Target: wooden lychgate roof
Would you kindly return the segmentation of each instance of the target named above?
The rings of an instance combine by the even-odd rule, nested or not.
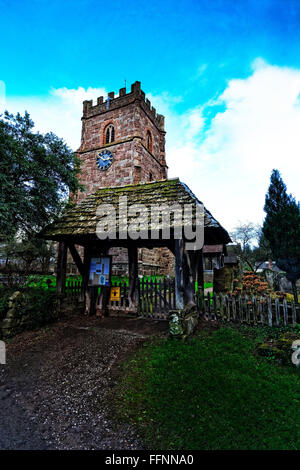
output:
[[[98,189],[95,193],[89,195],[76,206],[71,208],[59,219],[45,228],[40,234],[41,238],[56,240],[68,240],[77,241],[96,236],[96,227],[101,218],[96,212],[98,207],[104,204],[112,205],[115,209],[116,217],[116,231],[119,232],[120,228],[120,200],[127,203],[128,208],[134,204],[141,204],[149,209],[149,214],[152,207],[157,204],[171,206],[175,204],[182,206],[185,204],[193,204],[195,208],[203,205],[196,197],[186,185],[177,178],[159,181]],[[204,206],[204,217],[205,243],[211,244],[216,243],[225,244],[231,241],[227,232]],[[143,228],[145,231],[153,229],[150,220],[145,220]],[[171,219],[169,228],[174,229],[176,222]]]

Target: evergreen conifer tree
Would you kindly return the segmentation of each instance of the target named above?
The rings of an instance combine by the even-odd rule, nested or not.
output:
[[[282,179],[278,170],[273,170],[270,185],[265,200],[264,210],[266,214],[262,230],[265,237],[269,242],[271,251],[278,267],[286,272],[287,279],[292,283],[295,302],[298,301],[296,286],[296,282],[300,275],[300,207],[292,196],[287,194],[287,189]]]

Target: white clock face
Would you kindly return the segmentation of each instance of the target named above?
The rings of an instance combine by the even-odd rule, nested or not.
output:
[[[97,165],[100,170],[103,171],[107,170],[112,164],[114,160],[114,156],[113,155],[110,151],[106,150],[105,150],[98,154],[97,161]]]

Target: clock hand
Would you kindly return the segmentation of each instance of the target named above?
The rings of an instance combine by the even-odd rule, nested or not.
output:
[[[104,156],[99,156],[99,157],[103,162],[107,161],[111,159],[111,157],[109,156],[106,158],[102,157]]]

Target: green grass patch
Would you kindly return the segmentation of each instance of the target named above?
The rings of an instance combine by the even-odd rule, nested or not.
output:
[[[48,281],[51,281],[51,289],[56,287],[56,275],[44,275],[46,276],[38,275],[32,275],[28,277],[26,284],[30,287],[40,287],[48,290]],[[122,283],[126,283],[127,287],[129,284],[129,280],[128,276],[118,276],[112,275],[112,284]],[[82,281],[82,277],[79,275],[69,275],[66,280],[66,285],[68,285],[68,282],[77,280]],[[144,276],[144,280],[152,281],[159,280],[163,280],[163,276]]]
[[[48,281],[51,281],[51,287],[56,287],[56,275],[29,275],[27,282],[28,287],[41,287],[47,289],[48,287]],[[125,283],[129,286],[129,280],[128,276],[118,276],[112,275],[112,283]],[[153,281],[157,280],[158,281],[164,279],[164,276],[143,276],[144,280]],[[69,281],[78,280],[82,281],[82,277],[79,275],[69,275],[66,280],[66,286]],[[213,283],[205,283],[204,288],[213,287]],[[197,291],[198,290],[197,281],[195,285]]]
[[[213,283],[211,282],[204,282],[204,289],[207,288],[213,288]],[[198,291],[198,283],[196,280],[195,285],[195,291]]]
[[[116,413],[121,420],[133,422],[137,427],[149,449],[169,450],[260,449],[300,449],[299,434],[300,413],[299,390],[299,370],[292,366],[278,366],[252,354],[257,341],[252,329],[252,336],[246,328],[240,330],[225,326],[211,334],[204,332],[186,342],[167,339],[156,339],[144,345],[124,366],[124,373],[117,387],[115,401]]]

